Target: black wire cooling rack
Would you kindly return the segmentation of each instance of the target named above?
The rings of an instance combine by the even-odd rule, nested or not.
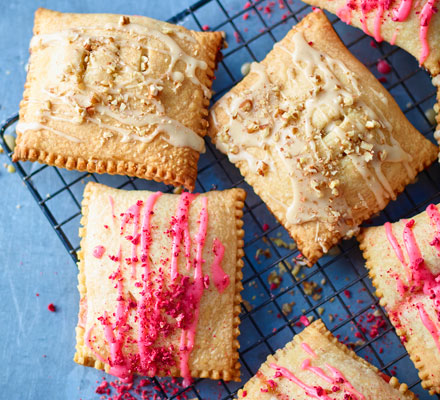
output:
[[[238,389],[255,373],[268,354],[283,346],[302,329],[299,319],[301,315],[323,319],[328,328],[344,342],[353,347],[355,351],[389,375],[396,375],[423,399],[432,398],[421,387],[417,372],[395,333],[385,313],[379,305],[355,240],[345,241],[334,248],[312,268],[303,267],[302,259],[285,230],[281,227],[235,168],[208,140],[206,153],[200,158],[196,191],[242,187],[249,193],[245,206],[245,248],[244,287],[241,319],[240,360],[242,367],[242,383],[197,379],[185,393],[188,398],[209,399],[232,399]],[[219,66],[214,84],[215,100],[242,78],[243,63],[261,60],[278,40],[311,9],[298,0],[260,0],[252,2],[243,0],[201,0],[168,21],[199,30],[221,30],[226,32],[229,45]],[[90,180],[121,188],[172,191],[172,187],[135,178],[84,173],[69,171],[35,163],[19,162],[14,164],[17,171],[75,262],[79,243],[78,232],[82,194],[85,183]],[[435,91],[428,76],[406,52],[385,43],[377,44],[359,30],[347,26],[329,14],[334,27],[348,48],[377,75],[394,97],[408,118],[419,131],[432,140],[434,128],[426,112],[435,104]],[[430,203],[440,201],[440,166],[436,163],[430,168],[422,172],[404,192],[370,223],[378,224],[413,215],[421,211]],[[158,398],[169,399],[180,398],[184,389],[170,395],[169,381],[152,378]],[[4,135],[13,134],[18,115],[3,122],[1,129],[2,145],[10,159],[12,154]],[[376,68],[378,59],[386,60],[393,68],[391,73],[380,77]]]

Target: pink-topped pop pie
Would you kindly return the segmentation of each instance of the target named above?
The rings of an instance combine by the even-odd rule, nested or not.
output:
[[[242,260],[243,252],[242,210],[245,192],[241,189],[195,194],[184,192],[180,195],[143,191],[124,191],[89,182],[84,192],[79,271],[79,289],[81,297],[75,361],[81,364],[100,368],[128,382],[135,373],[146,376],[181,376],[188,385],[193,377],[209,377],[215,379],[238,380],[240,376],[238,360],[238,343]]]
[[[424,388],[429,389],[430,393],[440,393],[440,213],[437,205],[430,204],[425,211],[412,218],[392,224],[388,222],[383,226],[364,229],[359,237],[360,242],[377,294],[381,299],[381,303],[386,309],[395,328],[417,369]]]
[[[378,42],[386,41],[393,45],[396,44],[416,58],[420,65],[424,67],[434,76],[440,73],[440,55],[439,51],[440,39],[440,16],[437,10],[439,5],[438,0],[398,0],[394,1],[386,0],[305,0],[308,4],[325,9],[335,14],[344,22],[359,28],[366,34],[371,36]]]
[[[307,400],[311,399],[322,400],[416,400],[415,395],[409,391],[406,384],[400,384],[395,377],[391,378],[381,373],[373,366],[350,350],[336,339],[326,328],[322,321],[318,320],[307,327],[282,349],[278,350],[274,355],[269,356],[266,362],[262,365],[257,373],[238,393],[238,399],[267,400]]]

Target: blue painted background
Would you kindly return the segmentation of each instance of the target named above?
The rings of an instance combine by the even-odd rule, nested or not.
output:
[[[66,250],[17,174],[10,174],[2,165],[9,162],[5,155],[0,155],[0,311],[0,399],[99,399],[94,389],[104,373],[76,365],[73,360],[79,296],[77,292],[77,270]],[[323,287],[322,300],[311,300],[287,273],[279,289],[269,290],[268,275],[277,268],[279,257],[291,257],[297,254],[270,246],[261,239],[263,223],[268,223],[273,231],[269,236],[281,235],[287,240],[287,233],[280,227],[258,198],[246,184],[238,183],[248,191],[245,219],[246,251],[243,298],[253,307],[251,314],[243,317],[240,336],[243,380],[249,379],[266,356],[289,341],[298,328],[285,323],[297,321],[303,309],[317,318],[316,308],[321,301],[326,309],[322,317],[328,326],[351,341],[356,341],[354,324],[344,324],[348,314],[359,322],[377,303],[355,240],[342,243],[338,248],[339,254],[323,257],[318,267],[307,270],[303,279],[317,282],[328,281]],[[189,6],[194,0],[95,1],[91,2],[59,0],[37,2],[0,0],[0,121],[15,113],[22,94],[34,10],[40,6],[67,12],[104,12],[126,14],[139,14],[165,20]],[[374,63],[385,55],[395,68],[385,84],[412,123],[432,140],[432,128],[423,113],[434,104],[433,90],[428,75],[419,69],[415,60],[403,52],[384,43],[376,49],[370,46],[370,38],[363,37],[360,31],[336,22],[335,28],[353,53],[377,75]],[[220,93],[241,77],[240,66],[254,57],[261,60],[271,48],[274,40],[281,39],[294,22],[290,19],[273,30],[273,38],[267,33],[244,48],[234,40],[233,31],[238,29],[246,40],[260,34],[263,27],[280,20],[283,10],[271,15],[254,16],[246,23],[240,15],[220,27],[228,34],[229,49],[225,50],[227,70],[221,65],[213,88]],[[417,381],[417,374],[390,326],[382,328],[383,337],[379,339],[369,337],[366,345],[358,348],[360,354],[389,373],[394,370],[399,378],[411,385]],[[428,171],[420,174],[416,183],[411,185],[374,220],[378,223],[414,214],[416,206],[428,200],[439,201],[440,168],[436,162]],[[214,183],[221,190],[242,179],[236,169],[223,158],[212,163],[219,155],[208,144],[208,151],[200,158],[197,191],[209,190]],[[214,27],[225,20],[225,11],[234,14],[243,9],[244,0],[222,0],[223,10],[215,0],[195,13],[200,22]],[[60,180],[50,167],[33,179],[43,197],[60,188]],[[217,399],[227,394],[224,388],[234,391],[239,385],[233,383],[219,387],[216,382],[204,381],[196,385],[202,399]],[[76,210],[71,198],[60,196],[47,202],[55,216],[61,220]],[[293,312],[286,318],[276,318],[282,303],[296,301]],[[77,244],[78,217],[64,227],[73,243]],[[271,248],[271,256],[258,262],[253,257],[258,248]],[[79,182],[72,188],[76,201],[81,201],[83,183]],[[82,175],[74,171],[60,171],[68,182]],[[115,185],[123,179],[100,176],[100,181]],[[295,0],[292,8],[304,16],[303,4]],[[424,400],[431,397],[417,385],[413,388]],[[187,18],[184,25],[197,29],[194,19]],[[57,312],[52,313],[47,310],[48,303],[56,304]],[[38,164],[26,164],[27,171],[38,169]],[[265,340],[257,347],[252,346],[262,335]],[[340,314],[333,322],[329,317],[329,312]],[[353,295],[349,298],[343,294],[346,288]],[[139,181],[140,185],[148,187],[151,183]]]

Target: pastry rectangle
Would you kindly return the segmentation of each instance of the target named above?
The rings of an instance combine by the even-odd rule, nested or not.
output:
[[[208,133],[220,150],[228,155],[230,161],[236,164],[245,178],[291,235],[311,265],[343,237],[349,237],[357,231],[360,223],[385,207],[390,199],[394,199],[415,176],[421,170],[436,159],[438,149],[421,135],[407,120],[392,97],[365,67],[347,49],[340,40],[322,11],[317,10],[307,16],[278,43],[262,62],[252,64],[250,72],[244,79],[214,105],[210,113],[210,127]]]
[[[393,224],[387,223],[383,226],[364,229],[358,238],[364,257],[382,306],[387,310],[391,322],[419,372],[423,387],[432,393],[440,393],[440,265],[439,261],[440,251],[440,214],[436,205],[432,204],[425,211],[408,220],[402,220]]]
[[[70,169],[86,170],[92,172],[128,175],[194,188],[199,152],[203,151],[211,86],[219,50],[224,39],[221,32],[194,32],[182,27],[140,16],[128,16],[105,14],[68,14],[38,8],[35,15],[34,35],[30,47],[31,55],[23,99],[21,103],[14,160],[37,161]]]
[[[238,357],[239,318],[242,284],[243,249],[242,210],[245,194],[241,188],[196,195],[185,192],[180,195],[156,193],[145,191],[123,191],[90,182],[85,188],[79,259],[79,291],[81,295],[75,361],[81,364],[98,368],[127,380],[135,373],[147,376],[182,376],[188,384],[190,377],[208,377],[213,379],[238,380],[240,376]]]
[[[283,348],[277,351],[274,355],[270,355],[254,377],[238,393],[238,399],[266,400],[283,399],[308,400],[312,398],[322,400],[415,400],[416,396],[408,390],[406,384],[400,384],[395,377],[389,378],[337,340],[326,328],[322,321],[318,320],[310,325]]]
[[[325,9],[337,15],[343,21],[363,30],[367,34],[373,36],[378,43],[385,40],[391,44],[395,44],[414,56],[433,76],[440,73],[440,15],[437,11],[436,0],[428,0],[414,1],[410,0],[386,1],[346,0],[304,0],[308,4]]]

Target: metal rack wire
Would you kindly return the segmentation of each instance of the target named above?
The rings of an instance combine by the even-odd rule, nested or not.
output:
[[[421,387],[417,373],[385,314],[379,305],[355,240],[343,242],[310,269],[304,268],[298,273],[300,260],[298,251],[286,243],[292,243],[287,234],[245,182],[235,167],[207,141],[207,152],[200,158],[196,190],[202,192],[216,188],[243,187],[249,192],[245,207],[245,255],[243,303],[241,316],[240,359],[242,366],[242,383],[220,382],[198,379],[184,394],[201,399],[232,399],[237,391],[257,370],[266,357],[291,339],[301,328],[298,323],[300,316],[305,315],[323,319],[327,326],[344,341],[352,344],[356,352],[377,366],[388,375],[395,374],[423,399],[431,398]],[[271,48],[311,8],[296,0],[258,0],[254,2],[231,0],[201,0],[168,21],[197,29],[224,30],[230,43],[216,75],[214,101],[241,79],[240,69],[243,63],[262,59]],[[64,170],[35,163],[15,163],[17,171],[75,262],[79,243],[77,235],[80,217],[80,205],[84,184],[91,180],[120,188],[171,191],[173,187],[129,177],[90,174]],[[423,134],[432,140],[433,128],[424,112],[435,103],[435,92],[426,73],[419,68],[415,60],[403,51],[387,44],[370,45],[371,39],[356,29],[346,26],[333,16],[329,16],[335,28],[348,48],[377,75],[375,64],[379,58],[387,61],[393,68],[392,73],[386,76],[385,86],[394,96],[408,118]],[[440,199],[440,167],[436,164],[420,174],[416,183],[409,185],[399,197],[374,219],[372,223],[392,221],[418,213],[429,203]],[[14,126],[19,116],[15,115],[3,123],[0,132],[4,149],[10,158],[12,154],[4,138],[4,134],[14,134]],[[168,395],[164,380],[152,379],[159,397],[166,399],[178,398],[185,390]],[[375,323],[374,331],[368,328]],[[272,284],[275,276],[277,284]]]

